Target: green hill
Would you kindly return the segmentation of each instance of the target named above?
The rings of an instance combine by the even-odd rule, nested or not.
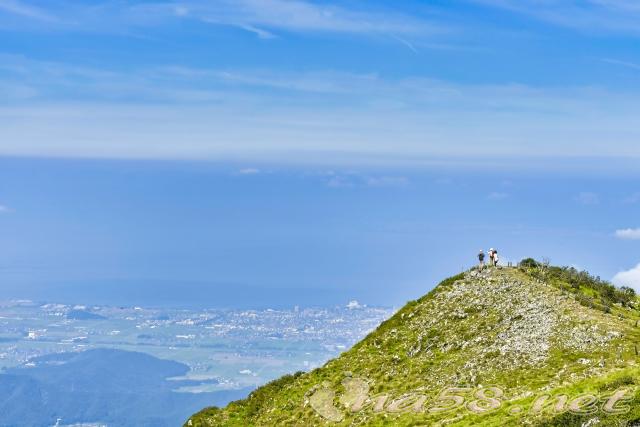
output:
[[[424,426],[439,425],[462,426],[606,426],[640,425],[640,326],[640,301],[631,289],[619,289],[587,274],[570,268],[549,267],[528,258],[516,268],[498,268],[479,272],[474,269],[445,280],[426,296],[410,302],[350,350],[311,372],[285,376],[254,391],[246,399],[230,403],[226,408],[207,408],[187,419],[186,426],[356,426],[363,425]]]

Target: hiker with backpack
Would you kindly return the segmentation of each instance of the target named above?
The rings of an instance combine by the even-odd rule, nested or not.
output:
[[[478,254],[479,266],[479,271],[482,271],[484,267],[484,263],[485,255],[482,249],[481,249]]]
[[[494,249],[492,250],[492,254],[493,266],[496,267],[497,267],[499,258],[498,257],[498,251]]]

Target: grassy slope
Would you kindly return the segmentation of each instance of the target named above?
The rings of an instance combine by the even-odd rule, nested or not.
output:
[[[186,425],[200,426],[345,425],[431,425],[437,423],[460,426],[545,425],[571,426],[581,424],[594,415],[556,414],[549,412],[535,416],[526,411],[513,415],[508,412],[517,405],[528,408],[540,393],[565,393],[572,397],[589,391],[605,397],[621,385],[640,384],[640,370],[635,344],[640,342],[638,299],[629,292],[620,291],[597,279],[576,271],[528,263],[524,268],[495,270],[482,276],[473,271],[447,279],[425,296],[409,303],[353,348],[312,372],[286,376],[254,391],[247,399],[231,403],[225,409],[207,408],[190,418]],[[343,422],[331,423],[319,416],[309,405],[309,395],[322,384],[331,387],[338,397],[344,393],[343,380],[350,377],[367,380],[370,396],[387,393],[396,398],[405,393],[418,391],[428,397],[426,408],[444,387],[462,385],[478,388],[493,384],[505,390],[500,409],[480,415],[461,409],[439,414],[419,413],[377,414],[368,409],[353,414],[341,406],[336,396],[335,404],[345,416]],[[621,421],[640,420],[640,394],[636,394],[630,413],[615,416],[598,414],[603,425],[620,425]]]

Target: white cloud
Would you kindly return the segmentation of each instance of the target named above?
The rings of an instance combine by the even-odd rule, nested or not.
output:
[[[349,301],[349,302],[346,306],[346,308],[353,310],[354,309],[359,309],[364,307],[366,307],[362,305],[356,300],[351,300],[353,301]]]
[[[246,168],[238,170],[240,171],[237,172],[242,175],[253,175],[258,174],[261,172],[260,169],[254,168]]]
[[[600,200],[598,194],[591,192],[580,192],[575,198],[576,201],[581,204],[586,205],[594,205],[599,204]]]
[[[401,176],[368,176],[364,178],[367,186],[373,187],[406,187],[409,183],[409,179],[405,177]]]
[[[620,239],[633,240],[640,240],[640,228],[634,228],[636,229],[628,228],[626,229],[620,229],[615,231],[615,236]]]
[[[10,210],[7,206],[1,205],[0,206],[0,214],[6,213],[10,212]]]
[[[355,182],[348,176],[340,175],[335,175],[330,177],[326,183],[328,187],[335,188],[351,188],[355,186]]]
[[[640,292],[640,263],[633,268],[629,270],[620,272],[615,275],[612,280],[613,283],[619,286],[627,286],[632,288],[639,292]]]
[[[328,178],[326,182],[327,186],[335,188],[371,187],[376,188],[400,188],[407,187],[410,183],[409,178],[402,176],[376,176],[364,174],[356,172],[344,173],[338,173],[330,171],[325,174]]]

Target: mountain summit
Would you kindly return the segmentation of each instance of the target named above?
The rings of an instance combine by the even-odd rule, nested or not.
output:
[[[311,372],[288,375],[259,388],[243,400],[230,403],[226,408],[207,408],[187,419],[186,426],[260,426],[363,425],[424,426],[439,425],[462,426],[601,426],[640,425],[640,301],[631,288],[619,289],[584,272],[564,267],[551,267],[528,258],[515,268],[492,268],[481,271],[474,269],[445,280],[424,297],[410,302],[350,350]]]

